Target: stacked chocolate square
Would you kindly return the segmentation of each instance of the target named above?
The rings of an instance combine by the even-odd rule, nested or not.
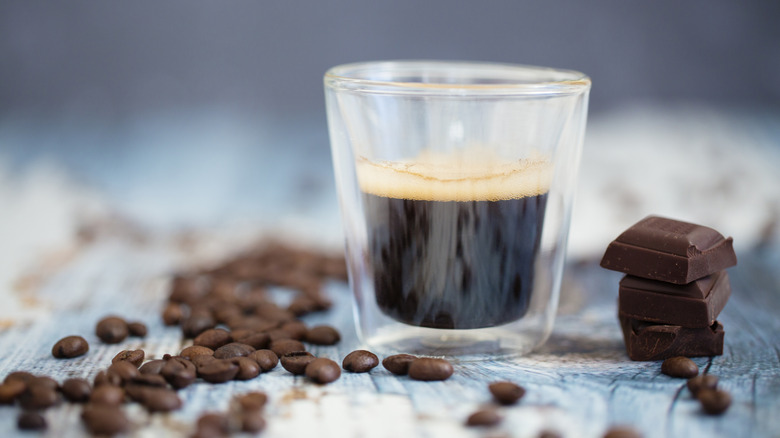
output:
[[[726,238],[714,229],[703,226],[656,216],[648,216],[624,232],[608,246],[601,263],[602,267],[627,274],[619,283],[619,317],[628,354],[632,360],[660,360],[676,356],[708,356],[723,354],[724,327],[716,320],[729,298],[731,291],[726,268],[737,265],[731,237]]]

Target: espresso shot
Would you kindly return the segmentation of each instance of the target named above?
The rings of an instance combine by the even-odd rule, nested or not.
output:
[[[372,276],[377,305],[383,313],[401,322],[416,326],[443,329],[472,329],[498,326],[518,320],[526,314],[534,286],[535,261],[539,250],[549,187],[551,165],[545,159],[509,161],[496,161],[473,151],[468,155],[433,157],[425,154],[413,162],[375,163],[364,161],[358,162],[358,173],[368,235],[368,270]]]

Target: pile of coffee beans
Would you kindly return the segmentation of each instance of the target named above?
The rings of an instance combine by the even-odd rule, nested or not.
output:
[[[687,387],[692,396],[698,400],[704,412],[710,415],[721,415],[727,410],[731,404],[731,395],[726,391],[717,388],[719,377],[708,374],[699,375],[699,371],[697,365],[691,360],[685,357],[674,357],[665,360],[662,364],[661,371],[665,374],[673,377],[688,378]]]

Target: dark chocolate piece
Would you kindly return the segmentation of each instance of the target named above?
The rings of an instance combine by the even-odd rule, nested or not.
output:
[[[737,261],[732,244],[732,238],[726,238],[714,229],[694,224],[656,216],[648,216],[625,231],[609,245],[601,261],[601,267],[639,277],[677,284],[686,284],[729,267],[736,265]]]
[[[721,271],[712,275],[683,286],[676,286],[656,281],[627,276],[621,280],[619,290],[619,307],[620,315],[634,319],[657,323],[693,328],[707,327],[712,325],[728,301],[731,292],[729,279],[726,271]],[[682,293],[703,294],[705,298],[698,298],[681,295],[674,295],[667,293],[675,287],[680,288]]]
[[[663,360],[671,357],[678,356],[692,357],[721,355],[723,351],[724,330],[722,325],[716,321],[712,326],[703,328],[686,328],[672,325],[654,324],[635,320],[620,316],[620,321],[627,353],[632,360],[641,361]]]

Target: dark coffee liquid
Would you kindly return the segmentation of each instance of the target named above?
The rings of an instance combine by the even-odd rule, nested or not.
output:
[[[402,322],[417,326],[448,329],[469,329],[496,326],[517,320],[526,313],[533,288],[534,264],[539,248],[547,198],[546,187],[543,193],[516,198],[493,200],[451,200],[405,199],[401,197],[383,196],[362,192],[368,236],[368,262],[373,274],[377,305],[384,313]]]

